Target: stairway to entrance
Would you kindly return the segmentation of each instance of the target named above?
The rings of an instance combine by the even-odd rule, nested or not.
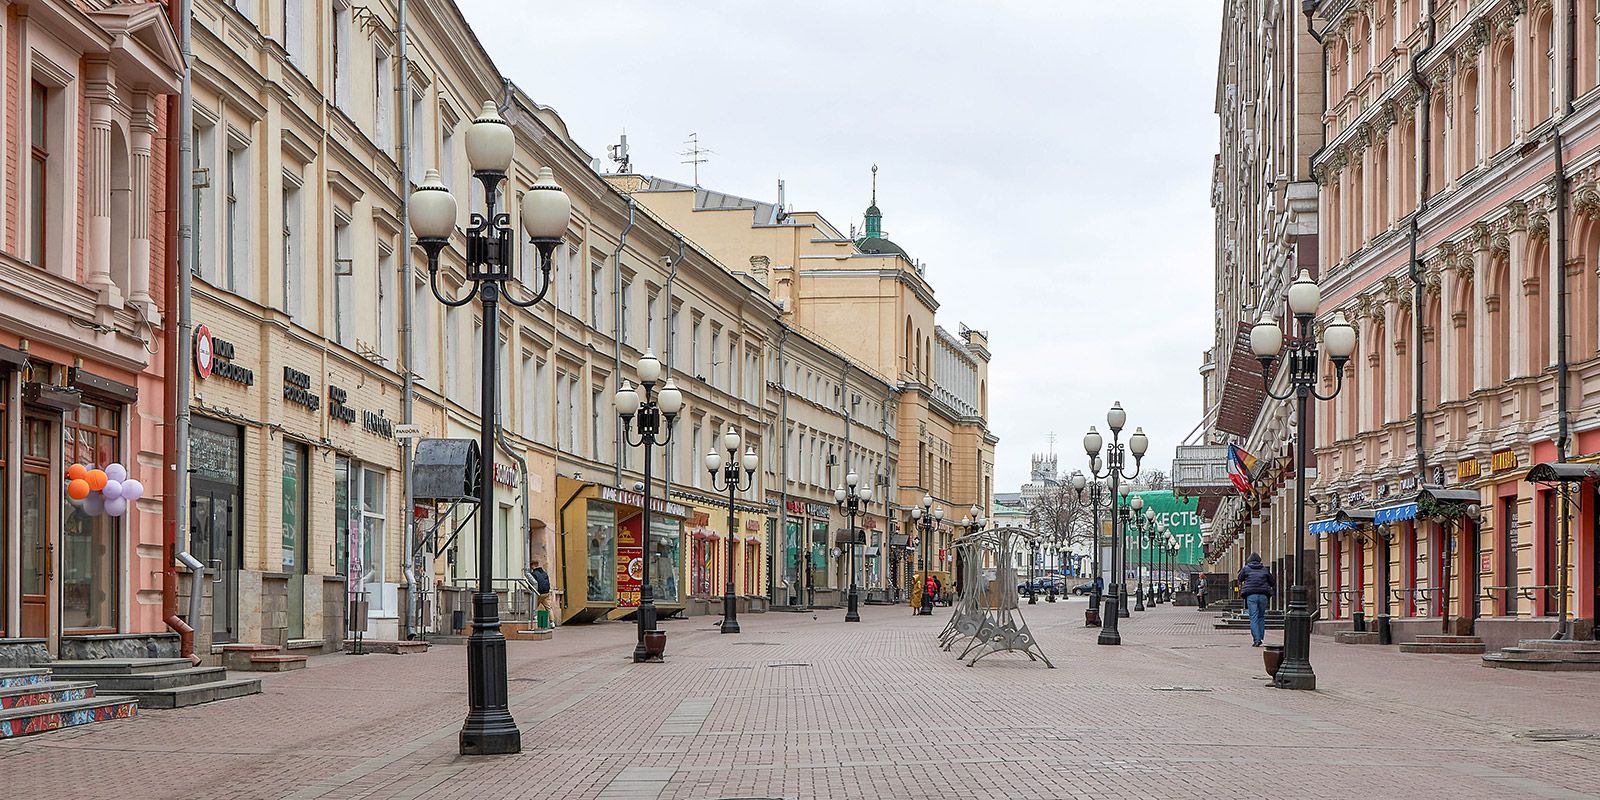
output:
[[[106,690],[137,699],[141,707],[166,709],[183,707],[258,693],[262,690],[259,678],[232,678],[224,667],[193,667],[186,658],[127,658],[122,659],[61,660],[51,662],[47,665],[57,676],[93,682]]]
[[[1482,659],[1483,666],[1488,667],[1538,671],[1600,671],[1600,642],[1590,641],[1537,639],[1519,641],[1517,646],[1503,648],[1500,652],[1484,655]]]
[[[1415,641],[1398,644],[1398,650],[1403,653],[1418,654],[1484,654],[1485,646],[1481,637],[1475,636],[1431,634],[1424,634],[1416,636]]]
[[[106,720],[133,717],[138,703],[134,697],[123,695],[98,695],[96,683],[84,681],[57,681],[48,667],[0,669],[0,739],[29,735]]]

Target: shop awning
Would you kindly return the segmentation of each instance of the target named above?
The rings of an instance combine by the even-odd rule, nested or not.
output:
[[[1353,523],[1335,518],[1312,521],[1308,526],[1308,532],[1314,535],[1323,535],[1353,529],[1357,526]]]
[[[1335,513],[1335,518],[1341,521],[1349,523],[1354,527],[1369,527],[1375,524],[1375,512],[1369,509],[1342,509]]]
[[[1578,483],[1592,479],[1600,479],[1600,465],[1548,462],[1536,465],[1530,469],[1526,477],[1527,482],[1542,483]]]
[[[1413,501],[1380,508],[1373,512],[1373,524],[1380,525],[1414,519],[1418,512],[1418,504]]]

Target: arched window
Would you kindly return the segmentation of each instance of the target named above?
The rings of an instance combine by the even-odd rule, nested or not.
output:
[[[1430,196],[1441,193],[1453,165],[1445,158],[1446,152],[1447,129],[1446,100],[1441,92],[1448,91],[1448,87],[1434,87],[1429,113],[1429,141],[1426,143],[1429,149],[1429,163],[1428,190]]]
[[[1551,12],[1547,9],[1533,19],[1528,60],[1529,85],[1525,103],[1530,127],[1538,125],[1549,118],[1553,112],[1557,62],[1555,54]]]
[[[1373,189],[1375,206],[1373,229],[1375,235],[1380,234],[1387,230],[1391,221],[1391,211],[1389,201],[1389,181],[1397,181],[1399,176],[1387,175],[1388,180],[1380,180],[1376,178],[1384,175],[1389,161],[1389,147],[1386,140],[1377,146],[1373,160],[1375,176]]]
[[[913,330],[911,318],[908,314],[905,321],[904,356],[903,370],[914,375],[913,368],[914,361],[913,352],[915,340],[913,336]]]
[[[1510,40],[1500,44],[1495,52],[1495,66],[1492,85],[1493,96],[1491,104],[1491,152],[1497,153],[1511,145],[1514,134],[1513,95],[1514,71],[1513,56],[1514,48]]]
[[[1569,343],[1569,358],[1575,361],[1586,360],[1594,355],[1600,347],[1600,284],[1600,277],[1597,273],[1597,266],[1600,262],[1600,226],[1592,223],[1584,230],[1582,256],[1575,276],[1569,273],[1568,286],[1570,297],[1567,318],[1571,337]]]
[[[1459,145],[1458,152],[1458,175],[1464,175],[1476,167],[1479,155],[1478,123],[1480,116],[1480,84],[1478,72],[1474,69],[1467,72],[1461,82],[1461,93],[1457,104],[1458,116],[1456,131]]]
[[[1423,315],[1423,335],[1421,356],[1423,360],[1423,391],[1425,408],[1437,405],[1441,399],[1440,391],[1441,363],[1440,352],[1441,301],[1437,290],[1431,290],[1424,296]]]
[[[1474,336],[1478,311],[1474,308],[1473,291],[1473,278],[1469,275],[1463,278],[1458,278],[1455,283],[1456,288],[1450,300],[1450,312],[1447,319],[1449,330],[1445,335],[1450,335],[1454,351],[1454,374],[1450,392],[1442,400],[1456,400],[1468,398],[1473,388],[1474,377]]]
[[[1399,146],[1398,161],[1399,174],[1392,177],[1398,182],[1397,207],[1392,213],[1392,218],[1409,214],[1416,208],[1418,199],[1416,190],[1419,165],[1417,162],[1415,118],[1408,124],[1402,124],[1398,131]]]
[[[1549,272],[1549,250],[1545,240],[1535,240],[1529,247],[1524,269],[1526,276],[1521,287],[1514,287],[1514,294],[1522,304],[1523,332],[1522,339],[1527,342],[1527,375],[1539,375],[1551,362],[1551,331],[1550,327],[1552,292],[1544,291],[1545,279]],[[1582,318],[1569,316],[1569,326],[1574,326]],[[1495,348],[1510,347],[1494,341]]]
[[[1508,261],[1502,254],[1491,259],[1488,272],[1487,291],[1484,296],[1485,306],[1483,310],[1487,327],[1485,354],[1485,387],[1499,387],[1510,377],[1510,319],[1511,303],[1515,301],[1511,293]]]

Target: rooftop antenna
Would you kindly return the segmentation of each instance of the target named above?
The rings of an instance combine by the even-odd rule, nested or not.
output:
[[[625,131],[620,135],[618,144],[608,146],[608,156],[617,166],[617,171],[622,174],[632,174],[627,137]]]
[[[871,167],[871,205],[876,205],[876,178],[878,170],[878,166],[874,163]]]
[[[787,213],[785,209],[785,184],[784,180],[780,178],[777,183],[776,221],[781,222],[787,217]]]
[[[1054,455],[1054,443],[1056,439],[1056,434],[1052,431],[1047,434],[1047,441],[1050,454]]]
[[[699,187],[698,170],[701,165],[709,160],[705,157],[715,152],[700,147],[697,133],[691,133],[685,143],[689,148],[679,154],[687,157],[679,163],[692,165],[694,186]]]

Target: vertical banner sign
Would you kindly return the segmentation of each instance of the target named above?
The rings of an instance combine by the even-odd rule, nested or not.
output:
[[[348,592],[351,600],[359,600],[362,589],[364,567],[361,546],[360,526],[353,511],[352,518],[348,521],[347,548],[348,557],[347,576]]]
[[[297,474],[299,467],[297,450],[285,449],[285,467],[282,471],[281,563],[283,571],[293,573],[297,567],[299,494],[298,478]],[[292,466],[288,463],[292,458],[295,462]]]
[[[643,555],[642,515],[636,515],[618,524],[617,531],[617,607],[637,607],[640,602],[640,589],[642,581]]]
[[[1178,539],[1177,561],[1179,565],[1198,565],[1204,562],[1200,531],[1200,521],[1197,509],[1198,502],[1196,498],[1179,499],[1169,490],[1134,492],[1133,494],[1142,498],[1145,509],[1154,509],[1157,522],[1165,522],[1168,532]],[[1139,545],[1135,538],[1135,534],[1131,525],[1124,530],[1124,543],[1130,556],[1129,563],[1131,568],[1133,560],[1137,555]]]

